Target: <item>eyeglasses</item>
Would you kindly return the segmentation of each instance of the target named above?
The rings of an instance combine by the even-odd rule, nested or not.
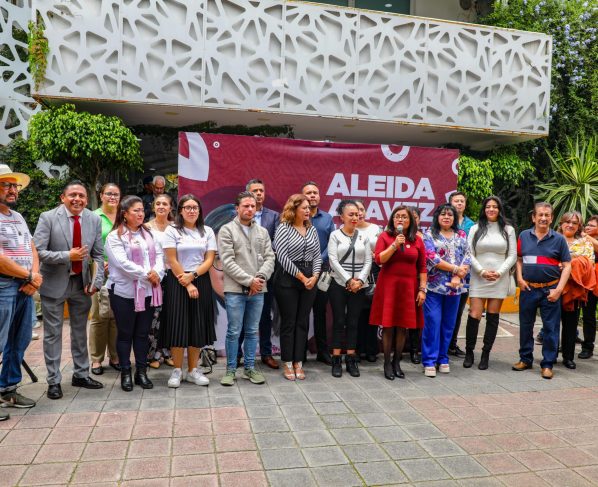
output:
[[[409,220],[409,216],[407,215],[395,215],[393,218],[393,219],[398,220]]]
[[[0,182],[0,188],[7,190],[11,188],[15,189],[15,190],[19,191],[21,190],[23,186],[22,184],[7,182]]]
[[[102,194],[106,196],[109,198],[120,198],[120,194],[119,193],[107,192],[106,192]]]
[[[199,212],[199,207],[197,206],[184,206],[180,208],[187,212]]]

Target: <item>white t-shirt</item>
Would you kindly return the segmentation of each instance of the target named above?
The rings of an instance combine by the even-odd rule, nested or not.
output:
[[[192,272],[198,266],[204,262],[205,255],[207,251],[217,251],[217,243],[215,235],[213,231],[210,227],[204,225],[204,233],[203,238],[198,229],[192,229],[184,228],[180,230],[171,226],[166,229],[162,243],[164,249],[175,248],[177,253],[177,260],[186,272]]]
[[[5,256],[12,260],[17,264],[29,270],[32,268],[33,259],[31,242],[32,238],[26,223],[21,214],[13,210],[7,215],[0,213],[0,254]]]

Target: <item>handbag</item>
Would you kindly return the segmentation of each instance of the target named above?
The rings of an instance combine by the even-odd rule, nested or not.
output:
[[[108,287],[102,286],[97,294],[98,304],[98,314],[101,319],[114,319],[114,315],[112,310],[110,306],[109,293]]]
[[[514,265],[509,271],[507,296],[516,296],[517,286],[515,279],[515,272],[516,266]]]
[[[212,372],[213,365],[217,364],[217,354],[215,348],[211,346],[202,347],[200,356],[199,365],[208,370],[204,370],[204,374],[208,374]]]
[[[326,271],[321,273],[320,277],[317,283],[317,286],[320,291],[327,292],[332,281],[332,271]],[[348,257],[354,250],[354,246],[358,235],[358,230],[354,230],[353,236],[352,236],[349,248],[343,257],[339,260],[339,264],[342,265]]]

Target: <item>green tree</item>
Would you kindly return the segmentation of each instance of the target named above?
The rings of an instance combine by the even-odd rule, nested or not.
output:
[[[29,135],[34,158],[51,162],[58,165],[68,165],[71,178],[82,180],[90,189],[90,203],[92,208],[97,208],[97,192],[102,175],[112,172],[122,174],[125,179],[131,170],[141,171],[143,167],[139,142],[129,128],[125,126],[119,118],[102,115],[93,115],[86,112],[76,112],[73,104],[66,104],[59,107],[37,113],[29,120]]]
[[[584,221],[592,214],[598,212],[598,161],[596,152],[597,148],[598,137],[594,136],[586,141],[567,139],[568,148],[566,154],[562,154],[558,149],[548,153],[551,163],[552,178],[548,183],[538,184],[538,188],[542,190],[540,196],[553,204],[555,213],[555,222],[559,221],[562,214],[568,211],[576,210],[581,212]]]
[[[55,207],[60,202],[59,198],[66,180],[58,178],[49,178],[36,166],[29,141],[18,137],[6,146],[0,148],[0,161],[10,166],[13,171],[27,174],[31,179],[30,185],[19,194],[17,209],[24,217],[31,232],[35,230],[40,214]]]
[[[459,159],[458,182],[458,189],[467,195],[467,209],[466,213],[476,219],[479,213],[481,202],[484,198],[492,194],[493,186],[494,173],[490,159],[481,160],[470,156],[462,154]]]

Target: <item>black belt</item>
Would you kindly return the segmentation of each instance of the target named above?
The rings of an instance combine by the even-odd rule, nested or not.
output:
[[[4,274],[0,274],[0,278],[2,278],[14,280],[24,280],[24,278],[20,278],[15,276],[6,275]]]

